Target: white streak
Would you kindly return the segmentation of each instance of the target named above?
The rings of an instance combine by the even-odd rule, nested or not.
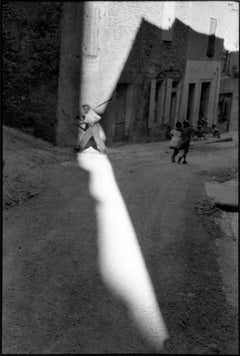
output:
[[[143,333],[156,348],[161,349],[164,341],[167,339],[167,331],[162,316],[158,306],[151,281],[139,246],[135,232],[119,189],[116,183],[111,164],[106,156],[98,153],[94,149],[90,149],[78,155],[78,162],[80,166],[90,172],[90,194],[97,200],[96,211],[97,215],[99,258],[99,266],[101,275],[106,284],[112,291],[123,299],[128,307],[129,311],[136,323]]]

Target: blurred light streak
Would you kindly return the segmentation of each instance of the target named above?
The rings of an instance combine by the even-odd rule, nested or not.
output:
[[[101,154],[91,148],[78,155],[78,164],[90,173],[90,183],[89,187],[91,196],[97,201],[96,206],[98,237],[98,259],[101,276],[110,290],[123,300],[126,304],[130,314],[144,335],[155,348],[160,350],[168,336],[167,330],[157,302],[155,294],[133,226],[123,199],[115,179],[113,170],[110,162],[107,156]]]

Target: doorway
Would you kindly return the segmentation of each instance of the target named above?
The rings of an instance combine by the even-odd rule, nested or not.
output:
[[[218,107],[218,125],[220,132],[227,132],[229,131],[230,121],[231,112],[232,98],[232,93],[223,93],[225,94],[220,94],[219,98]]]
[[[176,107],[176,101],[177,95],[176,91],[172,91],[171,95],[170,110],[170,115],[169,126],[170,124],[171,128],[173,128],[175,124]]]
[[[200,101],[199,118],[203,116],[207,116],[208,114],[208,108],[209,100],[210,88],[211,82],[202,82],[201,93]]]
[[[158,118],[159,104],[159,96],[160,90],[162,83],[163,82],[159,81],[156,84],[155,94],[154,111],[154,117],[153,121],[154,123],[158,122]]]
[[[125,122],[126,110],[126,97],[127,93],[128,85],[127,83],[121,83],[117,85],[116,91],[115,106],[114,108],[115,116],[113,137],[113,141],[116,142],[122,141],[124,137]]]
[[[196,84],[194,83],[190,83],[189,86],[188,96],[187,109],[187,113],[186,118],[190,123],[191,125],[193,122],[194,104],[195,90]]]

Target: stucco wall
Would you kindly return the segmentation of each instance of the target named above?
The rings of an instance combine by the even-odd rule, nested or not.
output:
[[[165,80],[169,78],[180,82],[184,75],[187,51],[187,44],[188,28],[183,23],[178,20],[174,21],[174,30],[172,42],[169,43],[162,41],[162,31],[154,26],[147,24],[149,23],[144,24],[142,34],[142,49],[141,56],[142,64],[140,67],[140,72],[142,76],[143,85],[137,105],[133,131],[135,137],[143,131],[143,124],[146,128],[146,122],[148,115],[149,105],[150,85],[152,79]],[[169,91],[167,81],[163,84],[165,87],[165,97],[164,101],[166,101],[168,95],[171,95]],[[169,115],[165,104],[166,110],[163,111],[162,122],[167,121]],[[160,131],[161,118],[159,118],[156,123],[153,123],[152,130],[156,125]],[[142,120],[144,116],[145,121]]]
[[[238,4],[230,8],[227,1],[222,2],[216,1],[205,1],[201,2],[197,1],[195,2],[190,2],[190,18],[188,22],[190,26],[188,52],[188,58],[181,99],[181,103],[179,111],[179,118],[182,120],[186,118],[188,98],[188,91],[189,83],[196,83],[194,103],[194,115],[193,124],[195,124],[198,118],[201,92],[201,83],[208,80],[211,81],[211,90],[209,98],[209,103],[207,115],[209,119],[210,123],[215,122],[217,117],[217,108],[219,95],[222,63],[221,65],[223,50],[238,51],[238,14]],[[213,57],[207,57],[207,52],[208,38],[210,27],[210,17],[217,20],[216,32],[215,51]],[[232,105],[231,123],[236,122],[237,110],[238,105],[234,98]]]
[[[219,93],[222,94],[231,93],[233,94],[232,98],[232,102],[230,120],[229,130],[238,130],[239,124],[239,112],[238,108],[239,100],[239,80],[237,79],[227,78],[229,79],[222,79],[220,83],[220,89]]]
[[[233,40],[226,39],[229,31],[226,26],[236,29],[236,18],[231,24],[232,13],[226,14],[226,3],[210,2],[192,2],[186,1],[174,2],[174,6],[166,6],[167,2],[140,1],[90,1],[84,3],[84,15],[81,19],[74,9],[74,2],[67,5],[72,8],[72,15],[66,15],[69,22],[74,22],[70,25],[65,25],[68,34],[64,35],[62,50],[63,56],[61,70],[60,86],[65,87],[59,91],[59,95],[65,107],[69,107],[69,114],[73,116],[83,103],[89,103],[93,108],[113,97],[112,101],[97,108],[98,113],[103,116],[102,123],[106,131],[110,143],[112,139],[116,108],[115,94],[118,83],[126,83],[126,112],[125,133],[130,140],[137,141],[153,133],[160,138],[164,123],[169,123],[171,88],[170,78],[179,82],[177,89],[176,119],[184,120],[186,116],[188,92],[188,86],[190,82],[195,82],[196,86],[194,110],[194,123],[198,118],[199,104],[201,89],[201,82],[205,80],[211,81],[211,87],[208,113],[209,119],[213,122],[216,115],[218,94],[220,81],[220,64],[223,48],[223,39],[230,49],[237,45],[235,35]],[[216,43],[214,57],[210,58],[206,56],[206,50],[209,31],[210,17],[217,18]],[[153,109],[150,98],[151,88],[154,80],[162,82],[159,98],[158,116],[156,121],[149,122]],[[72,118],[70,124],[58,110],[62,121],[59,125],[59,131],[63,140],[70,142],[74,139],[74,134],[66,135],[73,126]],[[165,29],[167,11],[171,7],[172,39],[169,43],[163,40],[169,32]],[[79,52],[81,56],[81,63],[77,64],[76,56]],[[82,24],[83,32],[79,31],[79,20]],[[69,92],[65,98],[66,88],[70,88]],[[187,58],[188,62],[185,76],[185,69]],[[80,83],[77,82],[81,72]]]
[[[202,82],[207,81],[211,82],[209,97],[208,111],[205,113],[209,119],[209,123],[212,123],[216,117],[217,111],[217,105],[219,90],[220,68],[221,63],[217,61],[213,62],[211,61],[207,62],[199,61],[194,61],[188,60],[187,62],[183,90],[180,114],[180,119],[183,120],[186,118],[188,95],[188,88],[190,83],[196,83],[194,102],[193,124],[195,125],[198,119],[200,100],[201,90],[201,86]]]
[[[193,30],[197,32],[209,35],[210,22],[210,18],[213,18],[217,20],[216,37],[224,39],[224,43],[223,44],[225,48],[230,51],[239,51],[239,7],[236,1],[233,8],[229,6],[230,1],[195,1],[191,3],[191,18],[190,25]]]
[[[81,102],[87,102],[94,107],[110,98],[115,90],[118,82],[127,82],[133,84],[133,95],[135,99],[129,105],[133,105],[131,119],[129,127],[131,139],[136,140],[147,134],[150,87],[152,79],[157,78],[163,79],[169,77],[176,78],[180,80],[184,73],[187,51],[187,45],[188,27],[178,19],[174,21],[174,29],[172,42],[162,42],[163,26],[164,2],[136,2],[93,2],[88,5],[88,12],[93,14],[99,11],[99,24],[98,31],[95,35],[99,48],[94,58],[83,56],[83,75],[81,85]],[[105,111],[103,123],[110,136],[111,134],[111,114],[107,115],[107,105],[103,105],[97,110],[101,114]],[[188,3],[182,1],[181,6],[176,3],[175,12],[176,17],[187,19]],[[97,25],[92,22],[89,28]],[[114,106],[113,101],[109,106]],[[170,69],[173,73],[167,73]]]
[[[191,29],[190,32],[189,38],[188,59],[191,60],[213,61],[221,60],[223,52],[223,42],[224,42],[222,38],[215,37],[214,51],[214,55],[212,57],[208,57],[207,55],[209,36],[203,33],[196,32]]]
[[[239,14],[238,10],[238,3],[233,9],[228,6],[229,1],[203,1],[201,2],[197,1],[191,3],[191,18],[190,22],[191,29],[190,33],[189,52],[188,58],[192,60],[210,60],[207,56],[208,35],[210,34],[210,19],[212,18],[217,20],[215,36],[216,37],[214,57],[210,57],[212,61],[221,60],[224,49],[230,51],[239,51],[239,22],[238,18]]]
[[[160,27],[161,25],[161,17],[163,2],[117,2],[101,2],[92,2],[88,4],[89,9],[92,8],[92,13],[98,9],[100,14],[98,19],[100,23],[98,30],[98,34],[94,34],[99,45],[99,51],[96,58],[91,58],[83,57],[82,100],[82,102],[88,101],[93,107],[111,97],[131,51],[143,18]],[[134,66],[137,67],[138,58],[134,59],[132,54],[132,69],[134,72]],[[104,111],[106,107],[102,106],[100,112]],[[93,22],[90,26],[96,26]]]

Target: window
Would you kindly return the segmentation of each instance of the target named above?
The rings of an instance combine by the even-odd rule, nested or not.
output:
[[[207,55],[208,57],[212,57],[214,56],[215,38],[216,28],[217,24],[217,20],[213,18],[210,18],[210,26],[208,42]]]

